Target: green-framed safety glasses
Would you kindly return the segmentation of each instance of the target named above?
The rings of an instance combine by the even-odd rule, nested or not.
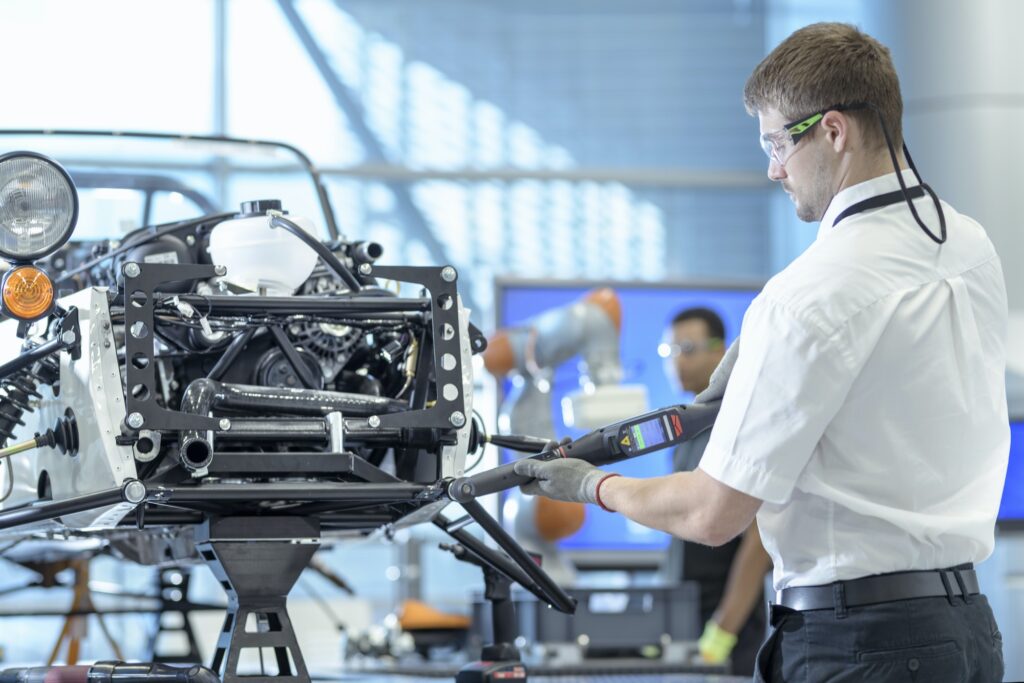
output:
[[[797,144],[815,125],[821,121],[825,114],[831,111],[846,111],[865,108],[869,106],[864,103],[854,103],[856,104],[830,106],[819,111],[786,124],[781,129],[762,134],[760,138],[760,144],[766,155],[780,165],[784,165],[790,156],[794,153]]]

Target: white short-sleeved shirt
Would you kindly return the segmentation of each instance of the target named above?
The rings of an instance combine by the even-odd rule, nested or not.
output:
[[[982,226],[943,203],[949,238],[942,247],[928,238],[914,221],[905,202],[853,215],[832,228],[833,219],[844,209],[867,198],[900,189],[894,173],[850,187],[837,194],[823,218],[817,240],[787,268],[772,279],[748,309],[743,322],[739,355],[700,468],[722,483],[765,501],[757,516],[764,544],[775,563],[774,587],[817,585],[891,571],[940,568],[986,559],[994,546],[994,526],[1008,462],[1009,434],[1004,375],[1007,300],[1000,262]],[[922,220],[937,234],[938,217],[928,196],[914,201]],[[903,172],[908,186],[917,184],[910,172]]]

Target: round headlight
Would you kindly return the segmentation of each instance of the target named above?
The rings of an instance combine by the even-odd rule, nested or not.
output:
[[[0,156],[0,256],[14,262],[27,262],[47,256],[66,242],[73,231],[78,215],[78,196],[71,178],[60,165],[45,156],[31,152],[15,152]]]

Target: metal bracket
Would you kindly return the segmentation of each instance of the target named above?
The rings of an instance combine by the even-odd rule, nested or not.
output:
[[[79,311],[77,307],[71,306],[61,320],[60,337],[62,341],[66,344],[72,360],[76,361],[81,358],[82,350],[82,336],[79,321]],[[74,339],[70,343],[66,340]]]
[[[162,264],[129,262],[122,265],[124,298],[127,389],[125,399],[128,427],[134,430],[144,427],[151,430],[213,430],[218,428],[218,420],[211,417],[184,413],[159,406],[156,402],[154,335],[154,296],[160,284],[173,281],[207,279],[224,273],[222,267],[196,264]]]
[[[424,427],[450,430],[463,427],[470,417],[466,415],[466,402],[463,393],[463,375],[457,282],[457,273],[453,267],[379,266],[375,265],[362,274],[371,274],[376,277],[423,285],[429,292],[431,304],[430,320],[432,328],[432,367],[436,384],[436,403],[430,408],[379,416],[379,427]],[[421,364],[419,370],[425,372],[431,369]]]

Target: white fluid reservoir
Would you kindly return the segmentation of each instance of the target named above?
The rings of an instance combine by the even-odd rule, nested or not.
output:
[[[268,295],[291,295],[308,279],[316,265],[318,256],[312,248],[285,228],[275,228],[270,225],[272,218],[265,214],[256,214],[227,220],[214,227],[209,237],[209,252],[214,264],[225,266],[227,270],[226,282],[254,292],[265,289]],[[284,216],[316,239],[317,228],[310,219],[297,216]]]

